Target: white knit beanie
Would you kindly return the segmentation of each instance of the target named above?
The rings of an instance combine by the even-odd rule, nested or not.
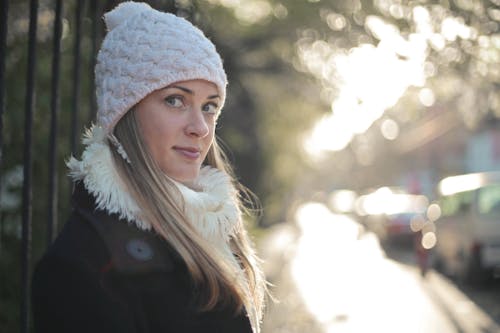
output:
[[[204,79],[215,84],[221,97],[221,107],[225,102],[227,79],[220,57],[211,41],[204,36],[203,32],[184,19],[171,14],[158,11],[152,8],[148,4],[129,1],[121,3],[103,16],[108,30],[97,57],[95,76],[97,100],[97,124],[106,129],[107,133],[112,133],[114,127],[121,117],[137,103],[152,92],[176,82],[197,79]]]

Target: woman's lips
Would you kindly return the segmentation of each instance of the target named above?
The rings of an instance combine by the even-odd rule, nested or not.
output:
[[[174,151],[175,150],[184,156],[190,159],[197,159],[200,155],[200,150],[196,148],[188,147],[174,147]]]

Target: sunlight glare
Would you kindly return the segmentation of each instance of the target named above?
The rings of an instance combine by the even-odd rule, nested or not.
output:
[[[392,199],[393,193],[388,187],[382,187],[377,190],[371,194],[366,196],[364,201],[363,206],[365,212],[370,215],[374,215],[383,214],[385,211],[385,207],[390,200]]]
[[[406,41],[400,34],[398,29],[375,16],[369,16],[366,20],[367,27],[380,41],[378,45],[362,44],[345,52],[340,52],[327,42],[321,40],[317,40],[309,44],[300,44],[298,51],[303,63],[309,71],[325,82],[338,87],[338,93],[332,104],[332,116],[322,118],[315,126],[310,136],[304,140],[304,148],[312,155],[319,155],[322,150],[331,151],[343,150],[351,141],[355,135],[364,133],[383,115],[386,110],[395,105],[410,86],[422,86],[425,82],[426,76],[424,71],[427,46],[425,39],[413,34]]]
[[[425,8],[421,6],[417,6],[413,8],[413,19],[416,25],[416,28],[417,32],[426,36],[430,36],[432,33],[432,27],[430,15],[429,11]]]
[[[441,35],[449,41],[455,41],[459,37],[462,39],[469,39],[474,36],[471,28],[464,24],[463,19],[459,18],[451,17],[447,17],[442,21],[441,26]]]
[[[301,205],[297,210],[295,220],[301,230],[291,268],[291,275],[304,304],[317,321],[323,326],[325,332],[401,332],[402,328],[405,332],[412,333],[427,332],[432,333],[447,331],[442,329],[447,324],[434,320],[436,309],[421,290],[419,279],[414,278],[411,270],[386,258],[376,236],[369,232],[360,234],[360,225],[354,220],[344,215],[333,214],[322,203],[311,202]]]
[[[354,305],[349,303],[349,291],[344,288],[351,278],[351,274],[339,274],[335,265],[328,265],[329,262],[340,264],[343,266],[356,261],[357,252],[355,247],[359,232],[359,225],[351,219],[343,215],[332,214],[327,207],[319,203],[310,202],[300,206],[297,210],[295,219],[301,230],[301,235],[292,267],[292,274],[306,305],[311,312],[321,322],[327,322],[340,313],[344,313]]]
[[[439,188],[441,195],[449,195],[454,194],[459,192],[468,191],[476,189],[480,187],[482,183],[482,177],[478,174],[470,174],[466,175],[448,177],[439,182]]]
[[[309,154],[313,156],[318,156],[324,151],[336,151],[344,149],[348,145],[352,138],[353,134],[348,128],[342,127],[342,124],[336,120],[334,115],[328,115],[316,124],[310,136],[308,136],[304,142],[304,147]]]
[[[349,190],[338,190],[332,192],[329,197],[329,203],[334,211],[344,213],[353,211],[356,198],[357,197],[356,192]]]
[[[269,2],[265,0],[244,0],[246,1],[238,0],[207,0],[209,3],[221,5],[225,7],[230,8],[233,10],[236,17],[241,23],[246,24],[255,24],[260,22],[266,19],[272,14],[277,14],[273,12],[273,8]],[[283,14],[283,8],[277,8],[279,10],[281,9],[281,14]]]
[[[262,0],[256,0],[248,1],[248,0],[243,2],[238,6],[234,8],[236,17],[241,21],[248,24],[254,24],[264,20],[272,14],[273,9],[270,3],[266,1]]]
[[[368,15],[365,21],[365,26],[377,39],[381,40],[385,38],[393,39],[396,38],[400,38],[399,29],[394,25],[388,23],[380,17],[372,15]]]
[[[435,102],[435,97],[434,93],[431,89],[427,88],[424,88],[420,90],[419,95],[419,99],[422,105],[428,107],[432,106]]]
[[[436,92],[425,86],[427,78],[435,76],[437,71],[434,59],[429,58],[432,50],[438,51],[446,63],[460,63],[466,56],[457,45],[457,41],[469,43],[475,39],[480,47],[474,69],[481,75],[495,75],[491,64],[497,63],[500,57],[497,51],[491,45],[493,36],[478,36],[478,31],[473,27],[466,24],[464,18],[451,16],[445,6],[408,5],[392,0],[377,0],[373,3],[384,15],[369,15],[364,18],[364,26],[369,35],[379,42],[374,42],[368,38],[360,38],[357,46],[349,49],[343,48],[340,42],[322,40],[318,32],[310,35],[309,29],[304,30],[303,37],[297,43],[297,52],[300,63],[300,69],[311,73],[323,84],[323,90],[332,89],[337,93],[330,95],[333,116],[320,119],[311,132],[310,137],[304,138],[303,144],[306,151],[313,155],[320,156],[323,151],[337,151],[345,149],[356,136],[363,134],[389,109],[395,106],[410,87],[421,87],[418,97],[422,105],[430,107],[436,103]],[[412,28],[410,33],[402,33],[397,25],[389,22],[390,16],[412,19]],[[332,30],[344,29],[344,21],[334,13],[325,20]],[[388,140],[395,136],[383,130],[383,134]],[[459,103],[460,107],[470,109],[470,105]]]
[[[369,215],[376,215],[385,214],[390,215],[408,212],[425,212],[428,205],[428,200],[426,196],[422,195],[415,195],[403,193],[396,193],[387,187],[382,187],[369,194],[361,196],[357,199],[356,208],[360,212]]]

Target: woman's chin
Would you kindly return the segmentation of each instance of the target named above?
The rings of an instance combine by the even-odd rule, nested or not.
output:
[[[199,169],[198,169],[191,171],[187,170],[183,170],[183,172],[174,172],[176,173],[170,172],[171,173],[165,172],[165,174],[174,180],[185,185],[190,187],[190,186],[194,184],[195,180],[198,178],[199,174]]]

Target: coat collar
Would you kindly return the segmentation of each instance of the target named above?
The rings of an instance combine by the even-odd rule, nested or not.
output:
[[[169,272],[174,270],[176,263],[182,263],[178,254],[165,242],[152,232],[138,229],[136,226],[125,221],[119,221],[119,216],[116,214],[111,214],[96,207],[94,198],[84,187],[83,182],[76,182],[72,197],[74,213],[83,218],[83,220],[90,224],[104,243],[110,256],[109,267],[118,272],[127,274],[157,271]]]

